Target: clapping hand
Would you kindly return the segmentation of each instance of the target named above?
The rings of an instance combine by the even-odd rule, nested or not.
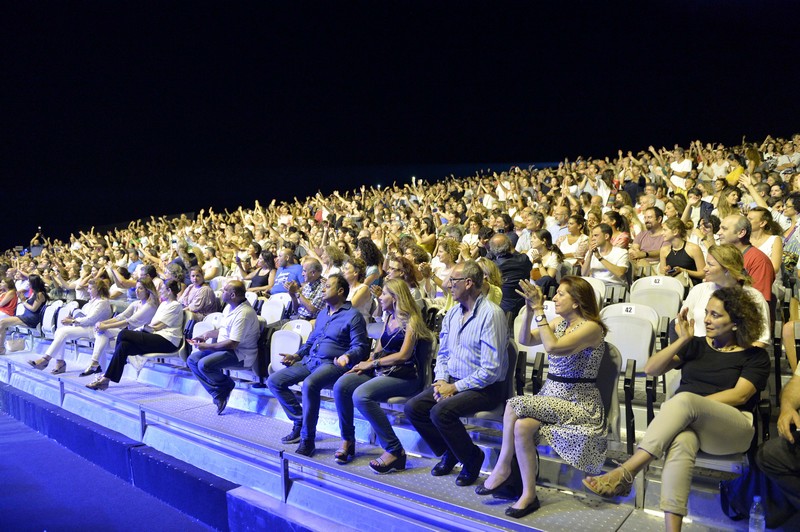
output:
[[[695,320],[691,319],[688,319],[689,308],[684,308],[678,315],[676,318],[675,327],[676,332],[681,339],[691,339],[694,335],[694,328]]]
[[[539,286],[524,279],[519,282],[520,289],[515,291],[524,298],[529,309],[540,308],[543,306],[544,297]]]

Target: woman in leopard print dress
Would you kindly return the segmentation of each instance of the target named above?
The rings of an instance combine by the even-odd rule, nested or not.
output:
[[[522,476],[522,495],[505,513],[511,517],[522,517],[540,508],[534,488],[538,465],[535,456],[537,443],[547,443],[568,463],[589,473],[598,473],[605,460],[607,438],[601,397],[595,382],[605,348],[604,337],[607,329],[600,319],[594,291],[584,279],[570,276],[562,279],[553,301],[558,316],[551,325],[544,317],[542,291],[534,284],[521,280],[519,293],[527,300],[519,342],[525,345],[543,344],[549,358],[548,377],[538,395],[514,397],[507,402],[504,418],[503,442],[496,466],[483,485],[475,489],[478,494],[493,493],[510,478],[513,458],[517,456]]]

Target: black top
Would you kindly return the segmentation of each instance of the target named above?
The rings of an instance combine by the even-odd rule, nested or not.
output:
[[[502,275],[503,282],[502,289],[502,299],[500,305],[501,309],[505,312],[516,312],[520,310],[524,304],[524,298],[515,292],[519,286],[519,281],[523,279],[529,280],[532,267],[532,263],[526,254],[514,253],[510,253],[495,258],[495,262]]]
[[[752,411],[759,398],[759,392],[766,388],[770,371],[770,360],[766,351],[759,347],[751,347],[742,351],[726,352],[718,351],[709,346],[705,337],[694,337],[678,355],[682,362],[678,368],[682,370],[681,383],[676,393],[689,392],[704,396],[734,388],[740,376],[753,384],[757,391],[746,404],[736,407],[744,411]]]

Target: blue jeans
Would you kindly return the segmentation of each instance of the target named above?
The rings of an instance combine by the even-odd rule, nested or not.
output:
[[[404,450],[379,402],[395,396],[409,396],[418,391],[419,385],[418,379],[400,379],[389,376],[370,377],[369,375],[352,373],[345,375],[337,381],[334,387],[334,396],[339,419],[342,440],[355,441],[354,414],[354,405],[370,423],[377,436],[378,441],[385,450],[397,456]]]
[[[192,372],[210,395],[215,399],[221,396],[226,396],[235,388],[235,384],[231,377],[225,374],[222,370],[228,368],[243,367],[243,361],[239,360],[233,351],[193,351],[187,360],[187,365]]]
[[[333,365],[332,361],[306,360],[305,359],[268,376],[267,383],[272,394],[278,399],[286,414],[293,422],[295,426],[302,426],[301,435],[302,440],[314,439],[315,437],[320,405],[320,393],[323,388],[333,385],[336,381],[347,369]],[[302,407],[293,392],[288,387],[303,381],[302,394]],[[308,361],[314,369],[310,370],[307,366]]]

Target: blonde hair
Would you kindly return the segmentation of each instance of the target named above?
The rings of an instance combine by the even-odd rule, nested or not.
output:
[[[403,279],[390,279],[385,282],[384,291],[388,292],[395,300],[395,316],[405,330],[407,334],[412,334],[415,340],[433,340],[434,336],[425,324],[419,309],[411,294],[408,284]]]
[[[743,255],[740,250],[731,244],[712,245],[707,251],[719,264],[723,268],[736,280],[739,285],[749,286],[752,282],[751,278],[746,272],[744,268]]]

